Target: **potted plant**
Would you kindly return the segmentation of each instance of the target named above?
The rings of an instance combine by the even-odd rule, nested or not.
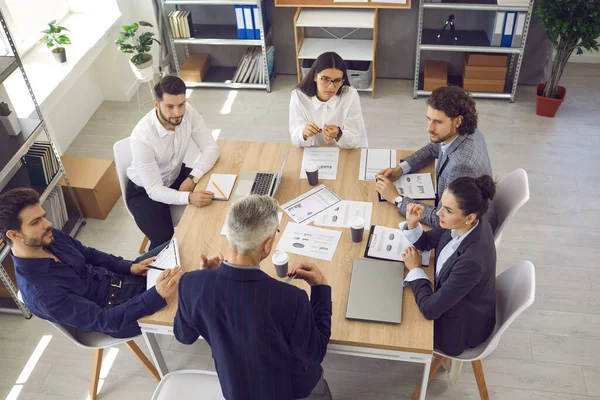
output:
[[[56,25],[56,19],[48,23],[49,28],[41,32],[46,35],[41,39],[40,43],[45,42],[48,48],[56,47],[51,51],[58,62],[62,63],[66,62],[66,52],[64,47],[61,46],[72,44],[67,35],[63,32],[69,32],[69,30],[62,26]]]
[[[153,37],[155,33],[147,31],[140,34],[139,30],[140,26],[149,27],[154,26],[144,20],[139,22],[124,26],[119,38],[115,42],[118,46],[120,52],[130,54],[134,54],[129,60],[132,69],[137,78],[143,81],[148,81],[152,79],[154,74],[154,69],[152,68],[153,60],[150,52],[152,43],[156,42],[160,45],[159,41]]]
[[[0,102],[0,122],[9,135],[14,136],[18,136],[21,132],[21,128],[16,114],[11,111],[7,103],[4,102]]]
[[[583,53],[582,48],[589,51],[598,50],[598,44],[596,40],[600,35],[600,7],[597,0],[540,0],[537,13],[545,27],[547,35],[552,42],[556,51],[549,80],[544,84],[537,84],[536,114],[553,118],[566,95],[566,89],[558,85],[566,63],[576,48],[578,56]]]

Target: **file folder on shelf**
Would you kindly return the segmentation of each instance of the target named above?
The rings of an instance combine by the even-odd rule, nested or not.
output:
[[[244,20],[246,35],[246,39],[256,39],[255,35],[254,34],[254,30],[253,15],[252,6],[242,6],[243,8],[244,16]]]
[[[504,26],[502,37],[501,46],[504,47],[511,47],[517,12],[506,12],[506,16]]]
[[[262,23],[261,16],[259,12],[258,6],[251,6],[253,11],[254,32],[254,35],[255,39],[260,39],[260,27]]]
[[[497,11],[499,12],[489,14],[489,18],[488,25],[486,31],[487,36],[491,46],[499,46],[501,45],[504,23],[506,12],[502,11]]]
[[[237,31],[237,35],[238,39],[246,39],[246,32],[244,20],[244,16],[243,7],[241,6],[236,6],[238,5],[234,6],[234,10],[236,19]]]
[[[516,25],[514,32],[511,47],[515,47],[516,48],[521,47],[521,45],[523,34],[525,22],[527,17],[527,13],[521,12],[517,14],[517,18]]]

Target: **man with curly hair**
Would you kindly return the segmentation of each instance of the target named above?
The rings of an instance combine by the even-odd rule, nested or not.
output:
[[[444,86],[433,91],[427,102],[427,108],[428,130],[431,142],[408,157],[402,160],[398,166],[380,171],[377,177],[376,189],[385,200],[397,206],[399,214],[405,217],[407,205],[411,203],[424,204],[424,215],[422,222],[433,227],[439,226],[439,219],[436,214],[439,197],[450,183],[459,177],[468,177],[477,178],[483,175],[493,176],[485,140],[482,134],[477,128],[477,113],[474,99],[463,89],[456,86]],[[402,175],[417,171],[427,166],[437,159],[435,175],[437,186],[435,206],[430,206],[401,195],[393,183],[397,179]],[[491,207],[486,216],[494,231],[498,223],[494,208]]]

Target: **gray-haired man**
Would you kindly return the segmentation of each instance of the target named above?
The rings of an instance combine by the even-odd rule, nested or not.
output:
[[[179,307],[175,320],[174,331],[176,339],[185,344],[192,344],[201,335],[210,345],[224,396],[228,399],[331,399],[331,395],[320,364],[325,356],[331,331],[331,288],[318,268],[311,264],[296,265],[289,274],[306,281],[311,287],[310,302],[305,291],[272,278],[260,270],[259,263],[271,253],[279,223],[277,215],[279,206],[272,197],[251,195],[234,202],[229,209],[226,220],[227,237],[230,245],[230,253],[225,262],[220,254],[209,259],[202,255],[201,270],[185,274],[181,278],[179,290]]]

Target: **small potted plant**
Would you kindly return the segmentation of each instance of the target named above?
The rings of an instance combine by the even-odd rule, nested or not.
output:
[[[66,62],[66,53],[64,45],[69,45],[72,43],[68,37],[64,32],[69,32],[69,30],[62,26],[56,25],[56,19],[48,23],[49,28],[41,32],[46,35],[40,40],[40,44],[41,43],[45,42],[48,48],[56,47],[51,50],[56,60],[62,63]]]
[[[144,81],[148,81],[152,79],[154,74],[154,69],[152,68],[153,60],[150,52],[152,43],[156,42],[160,45],[159,41],[153,37],[155,33],[147,31],[140,34],[139,30],[140,26],[147,27],[154,27],[146,21],[138,21],[140,22],[124,26],[119,38],[115,42],[118,46],[120,52],[134,55],[129,58],[131,68],[138,79]]]
[[[0,102],[0,122],[9,135],[14,136],[18,136],[21,132],[21,127],[19,123],[18,119],[15,113],[10,110],[8,104],[4,102]]]
[[[596,40],[600,35],[600,6],[598,0],[540,0],[537,13],[546,29],[546,34],[552,42],[556,51],[552,66],[551,76],[546,83],[537,85],[536,114],[541,116],[554,117],[559,107],[566,95],[566,89],[559,84],[565,65],[576,48],[578,56],[583,53],[582,48],[589,51],[598,50],[598,44]]]

